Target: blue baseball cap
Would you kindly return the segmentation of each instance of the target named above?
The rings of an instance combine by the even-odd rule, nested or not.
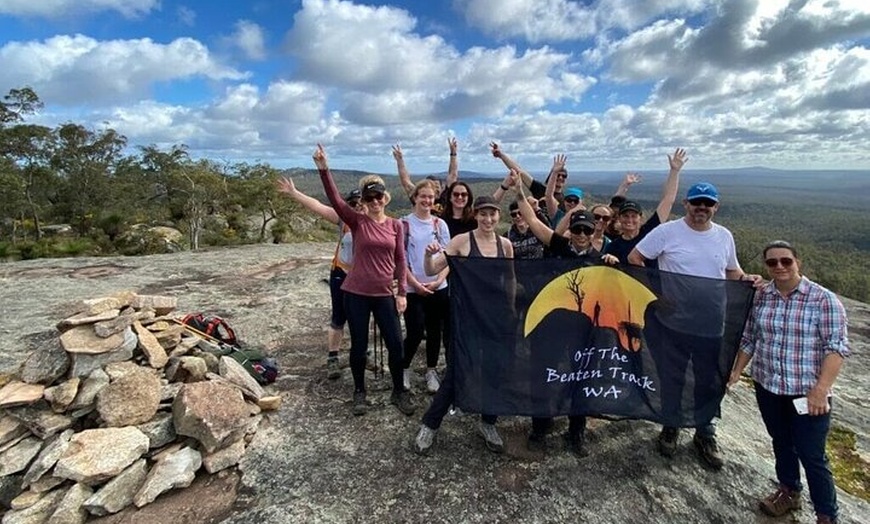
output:
[[[582,200],[583,196],[583,192],[580,188],[574,187],[566,189],[563,193],[563,198],[571,196],[575,197]]]
[[[701,182],[692,185],[689,189],[686,196],[687,200],[691,200],[699,198],[706,198],[714,201],[718,203],[719,201],[719,193],[715,186],[706,182]]]

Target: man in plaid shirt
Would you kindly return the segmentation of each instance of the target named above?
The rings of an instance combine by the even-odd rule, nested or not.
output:
[[[796,250],[787,242],[775,241],[764,248],[765,265],[773,281],[757,292],[752,313],[747,322],[728,386],[737,382],[744,368],[754,358],[751,374],[755,384],[756,397],[762,418],[772,439],[779,489],[759,502],[760,510],[772,516],[781,516],[800,507],[801,496],[800,463],[805,469],[808,487],[818,523],[837,522],[836,490],[825,452],[825,443],[830,426],[831,390],[844,359],[849,356],[846,315],[843,305],[834,293],[802,276]]]

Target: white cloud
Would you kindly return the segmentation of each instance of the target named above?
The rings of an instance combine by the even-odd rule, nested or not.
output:
[[[52,18],[60,18],[72,14],[84,12],[115,11],[128,18],[133,18],[148,14],[153,10],[160,9],[160,0],[3,0],[0,4],[0,13],[18,16],[30,16]]]
[[[648,1],[626,0],[598,1],[589,6],[587,2],[565,0],[454,0],[454,6],[463,13],[469,24],[497,37],[504,38],[520,37],[530,42],[586,40],[610,29],[633,30],[665,14],[692,14],[702,11],[709,2],[702,0],[666,0]]]
[[[167,44],[156,43],[150,39],[99,41],[83,35],[53,37],[41,42],[11,42],[0,48],[0,84],[15,86],[30,85],[45,102],[59,104],[103,103],[139,98],[147,94],[155,83],[200,77],[216,80],[230,79],[237,80],[244,78],[245,74],[217,62],[202,43],[189,38],[179,38]]]
[[[287,37],[287,49],[299,60],[299,78],[344,90],[342,115],[351,121],[369,125],[406,123],[416,121],[441,122],[467,118],[497,116],[511,110],[537,109],[548,103],[578,99],[596,80],[569,70],[569,55],[546,48],[533,49],[520,54],[511,45],[493,49],[473,48],[461,53],[438,36],[425,36],[415,33],[416,20],[405,11],[386,7],[373,8],[334,0],[305,0]]]
[[[190,27],[194,26],[196,22],[196,17],[197,15],[195,11],[187,6],[182,5],[177,7],[176,13],[179,20],[183,25]]]
[[[255,60],[262,60],[266,58],[265,37],[263,29],[255,23],[245,20],[239,20],[235,26],[236,30],[229,38],[232,44],[243,52],[248,59]]]

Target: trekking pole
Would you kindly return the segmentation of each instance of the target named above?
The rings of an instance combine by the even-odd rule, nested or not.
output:
[[[184,323],[180,320],[176,318],[172,318],[171,320],[176,323],[182,326],[186,330],[199,337],[209,342],[212,342],[219,345],[222,341],[203,332],[189,325]]]

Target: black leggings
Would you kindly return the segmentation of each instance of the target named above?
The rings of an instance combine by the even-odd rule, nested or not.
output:
[[[445,347],[448,347],[450,341],[449,322],[449,304],[448,289],[446,288],[439,290],[430,295],[424,296],[414,293],[407,293],[407,308],[404,314],[406,333],[406,337],[404,341],[404,369],[410,368],[418,347],[423,338],[424,326],[426,331],[426,355],[427,367],[434,368],[438,362],[443,334]]]
[[[392,380],[394,391],[403,391],[403,385],[402,374],[403,368],[401,328],[396,308],[395,298],[391,296],[376,297],[360,295],[345,291],[344,296],[345,312],[351,340],[351,346],[349,360],[354,382],[355,391],[365,391],[365,369],[369,335],[369,317],[373,315],[388,352],[388,365]]]

